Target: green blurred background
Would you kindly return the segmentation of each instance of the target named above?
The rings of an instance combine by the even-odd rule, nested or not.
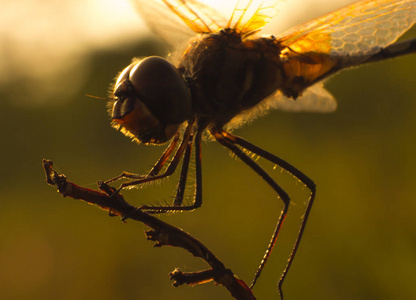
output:
[[[134,36],[110,44],[95,46],[82,44],[82,54],[59,61],[54,60],[54,51],[50,53],[51,64],[72,66],[53,74],[44,63],[45,75],[29,63],[41,56],[41,50],[32,43],[25,49],[28,61],[23,64],[13,60],[18,49],[3,36],[0,93],[2,112],[1,123],[0,218],[0,299],[231,299],[226,290],[211,283],[202,286],[173,288],[166,275],[176,267],[189,272],[208,268],[205,264],[181,249],[155,248],[144,237],[145,226],[130,220],[125,224],[94,207],[73,199],[64,198],[45,182],[41,163],[42,157],[53,160],[57,168],[75,183],[92,188],[97,180],[113,177],[123,171],[146,172],[164,150],[160,147],[148,147],[135,144],[110,127],[104,100],[91,98],[85,94],[106,97],[109,84],[117,73],[128,64],[133,56],[163,55],[168,52],[158,41]],[[416,56],[411,56],[343,72],[327,81],[326,86],[338,100],[338,110],[331,114],[296,114],[274,111],[235,133],[290,162],[315,181],[318,193],[300,249],[284,286],[286,299],[415,299],[414,290],[416,263],[416,104],[415,72]],[[203,206],[195,212],[163,216],[162,219],[189,232],[204,243],[239,277],[249,283],[267,245],[281,207],[272,191],[243,164],[230,156],[227,150],[215,143],[203,143]],[[308,195],[307,190],[290,176],[263,164],[292,196],[293,204],[280,240],[254,291],[258,299],[277,299],[276,283],[290,251]],[[171,199],[176,182],[175,177],[162,184],[123,193],[135,205],[161,202]],[[51,44],[60,43],[59,19],[45,24],[56,27],[56,35],[44,36]],[[414,29],[408,36],[416,36]]]

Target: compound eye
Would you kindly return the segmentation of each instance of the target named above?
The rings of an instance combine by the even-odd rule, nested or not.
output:
[[[121,72],[116,82],[114,93],[115,99],[112,107],[111,116],[113,120],[113,125],[117,128],[121,127],[121,131],[128,136],[131,136],[143,143],[162,143],[172,138],[182,123],[190,118],[192,114],[191,99],[190,93],[185,81],[182,76],[174,66],[164,59],[159,57],[149,57],[139,62],[136,62],[130,65]]]
[[[112,111],[111,116],[112,119],[121,119],[129,113],[133,111],[135,107],[135,104],[136,100],[134,97],[130,97],[126,99],[118,99],[114,102]]]
[[[116,86],[114,92],[115,100],[112,107],[111,115],[112,119],[120,119],[122,118],[133,110],[135,106],[136,98],[135,93],[133,88],[128,80],[124,80]],[[123,73],[119,76],[119,80],[123,74]]]
[[[180,124],[189,119],[191,115],[192,106],[191,105],[191,95],[184,79],[177,69],[170,63],[166,60],[160,57],[153,56],[144,59],[132,68],[129,75],[129,79],[139,96],[153,114],[161,121],[167,124]]]
[[[132,63],[124,69],[123,70],[118,76],[115,85],[115,89],[124,81],[128,79],[129,79],[129,75],[131,70],[137,63],[138,62],[134,62]],[[115,90],[114,93],[116,92]]]

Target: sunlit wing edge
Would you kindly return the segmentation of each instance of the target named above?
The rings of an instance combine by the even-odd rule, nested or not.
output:
[[[186,1],[182,0],[162,0],[165,5],[174,13],[190,28],[197,33],[213,33],[218,31],[223,28],[225,24],[225,20],[220,13],[216,11],[212,8],[198,1],[194,0],[190,0]]]
[[[277,15],[278,11],[277,6],[283,0],[277,0],[257,1],[249,0],[243,1],[239,0],[226,26],[233,29],[237,32],[243,36],[248,36],[253,34],[259,31],[272,19]]]
[[[164,41],[171,46],[186,42],[196,34],[176,15],[160,0],[155,0],[151,1],[145,0],[131,0],[131,2],[148,28]]]
[[[328,92],[324,87],[322,81],[306,89],[296,100],[291,99],[285,96],[279,91],[277,91],[264,100],[256,106],[238,115],[227,124],[225,128],[227,130],[233,130],[249,123],[260,117],[267,115],[270,111],[275,109],[290,112],[295,112],[330,113],[336,110],[337,106],[336,100],[331,93]]]
[[[355,3],[319,18],[294,27],[276,37],[281,42],[282,46],[286,46],[298,53],[304,53],[311,52],[327,54],[347,60],[352,56],[364,58],[373,54],[394,42],[416,22],[416,0],[404,0],[400,1],[388,0],[372,0]],[[380,33],[377,37],[375,33],[369,33],[367,37],[363,33],[371,31],[371,26]],[[391,26],[385,35],[381,34],[387,25]],[[391,16],[391,22],[382,18]],[[370,30],[366,31],[364,25],[368,25]],[[403,20],[394,20],[397,19],[403,18]],[[378,15],[377,12],[383,12]]]

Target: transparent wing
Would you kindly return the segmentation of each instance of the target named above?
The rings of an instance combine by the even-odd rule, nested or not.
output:
[[[281,41],[282,45],[288,47],[292,52],[300,54],[307,53],[315,53],[326,54],[337,59],[341,65],[351,65],[356,64],[394,42],[416,22],[416,0],[369,0],[356,3],[317,19],[295,27],[278,36],[277,39]]]
[[[271,96],[270,101],[273,101],[273,108],[285,111],[292,112],[306,112],[329,113],[335,111],[337,107],[337,103],[334,97],[324,88],[322,83],[318,83],[306,89],[301,96],[299,96],[296,100],[290,99],[286,97],[282,94],[278,92]]]
[[[208,6],[195,0],[131,0],[141,17],[152,31],[166,42],[172,46],[187,41],[197,33],[213,32],[218,31],[221,25],[225,26],[227,20],[218,12]]]
[[[147,0],[131,0],[131,1],[142,19],[150,30],[152,31],[169,45],[173,46],[179,43],[187,41],[196,34],[191,29],[184,24],[182,20],[178,17],[164,4],[162,0],[155,0],[151,1]]]
[[[196,0],[131,0],[148,27],[169,44],[174,45],[180,42],[188,40],[197,33],[214,33],[226,28],[231,28],[243,36],[248,36],[262,29],[278,12],[277,6],[282,0],[239,0],[228,22],[220,13],[211,7]]]
[[[277,15],[278,11],[277,6],[283,0],[265,0],[261,1],[247,0],[239,0],[226,27],[234,29],[243,36],[247,36],[252,34],[260,30],[273,18]]]
[[[260,103],[254,107],[238,115],[227,124],[225,128],[227,130],[233,130],[239,128],[245,124],[249,123],[257,118],[267,114],[271,110],[276,109],[291,112],[304,112],[327,113],[335,111],[337,107],[337,103],[335,99],[323,86],[322,81],[305,90],[296,100],[285,97],[281,91],[277,91],[265,99]]]
[[[239,0],[228,22],[217,12],[212,8],[195,0],[162,0],[177,16],[183,20],[185,24],[195,32],[200,33],[215,33],[222,29],[229,28],[235,29],[237,33],[246,36],[250,35],[262,29],[278,12],[277,6],[282,0]]]
[[[206,5],[195,0],[162,0],[177,16],[181,18],[183,22],[196,33],[211,33],[216,32],[223,28],[226,22],[220,13],[216,11],[212,8]]]

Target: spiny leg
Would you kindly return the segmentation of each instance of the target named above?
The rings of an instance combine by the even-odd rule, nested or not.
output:
[[[298,179],[310,189],[311,193],[300,227],[294,246],[288,260],[288,262],[283,272],[278,284],[278,289],[281,299],[283,299],[282,286],[284,280],[289,270],[295,256],[302,237],[304,232],[309,215],[312,207],[316,192],[316,187],[314,182],[308,177],[306,175],[290,164],[276,156],[258,147],[239,137],[233,135],[224,131],[220,132],[227,140],[240,146],[281,167],[286,170]],[[261,272],[273,248],[271,243],[266,252],[252,282],[251,287],[253,287]]]
[[[173,206],[181,206],[183,202],[184,193],[185,193],[187,179],[192,150],[192,141],[190,141],[185,151],[184,157],[183,159],[181,172],[180,177],[177,188],[174,203],[173,201]]]
[[[176,211],[188,211],[196,209],[202,205],[202,175],[201,152],[201,143],[202,131],[198,131],[194,140],[195,146],[195,167],[196,177],[194,199],[193,204],[188,206],[181,206],[183,202],[184,192],[186,184],[188,172],[192,149],[192,139],[190,139],[187,147],[185,153],[183,161],[181,173],[173,206],[158,207],[144,206],[140,207],[141,210],[147,213],[162,213]]]
[[[269,245],[267,250],[260,265],[260,271],[257,270],[254,280],[250,287],[251,288],[253,287],[256,280],[260,274],[261,270],[266,263],[275,244],[279,233],[282,226],[288,210],[290,202],[290,199],[286,192],[273,180],[267,172],[263,169],[253,160],[247,155],[228,137],[228,133],[221,129],[222,130],[215,130],[211,132],[219,143],[228,148],[239,158],[250,167],[268,183],[275,191],[283,202],[284,206],[282,210],[277,223]]]
[[[133,179],[139,179],[151,176],[153,176],[157,175],[166,163],[176,147],[180,136],[179,131],[173,138],[171,142],[167,148],[165,150],[159,159],[147,175],[137,174],[126,172],[124,171],[119,175],[104,182],[107,184],[124,178]]]
[[[176,194],[175,199],[173,203],[173,207],[177,207],[182,205],[187,179],[189,167],[192,150],[193,139],[191,135],[187,147],[186,147],[182,163],[182,167],[179,181],[176,190]],[[144,205],[139,208],[143,211],[145,211],[148,213],[164,213],[172,210],[172,206],[150,206]]]
[[[177,144],[179,139],[180,135],[181,134],[177,133],[168,147],[164,152],[157,162],[150,171],[147,176],[156,176],[160,171],[166,163],[176,147]]]
[[[117,192],[124,188],[142,184],[148,182],[159,180],[168,177],[174,173],[181,159],[188,144],[189,139],[190,139],[193,126],[192,122],[187,125],[181,143],[176,151],[172,160],[167,168],[164,173],[152,176],[148,176],[131,181],[122,183],[118,189]]]

